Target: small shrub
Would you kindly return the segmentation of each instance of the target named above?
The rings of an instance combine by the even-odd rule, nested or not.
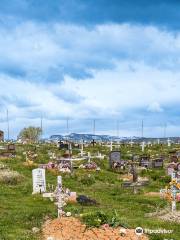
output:
[[[22,177],[19,173],[15,171],[11,171],[7,169],[5,170],[0,171],[0,182],[3,183],[7,184],[14,185],[18,183],[19,183],[22,178]]]
[[[91,175],[86,175],[81,177],[80,176],[79,181],[84,185],[90,186],[95,183],[95,178]]]
[[[104,224],[108,222],[108,218],[106,214],[104,212],[100,211],[93,213],[91,213],[87,214],[82,217],[83,220],[87,226],[88,227],[99,227]]]

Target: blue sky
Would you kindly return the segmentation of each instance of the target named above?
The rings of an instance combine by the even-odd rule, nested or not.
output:
[[[8,1],[0,0],[0,101],[0,128],[6,132],[6,109],[9,109],[10,127],[10,137],[16,137],[21,128],[30,125],[40,126],[40,117],[43,116],[44,136],[66,133],[66,118],[69,118],[70,132],[92,132],[92,119],[96,119],[96,133],[116,134],[116,125],[119,120],[119,136],[136,136],[140,135],[141,122],[144,118],[145,136],[162,137],[164,132],[163,127],[166,122],[168,136],[179,136],[180,132],[180,96],[179,92],[180,86],[180,2],[175,0],[167,1],[154,0],[148,1],[137,0],[125,1],[118,0],[114,1],[104,0],[53,0],[14,0]]]

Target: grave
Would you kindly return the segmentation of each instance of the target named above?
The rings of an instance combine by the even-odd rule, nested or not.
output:
[[[172,162],[177,163],[178,161],[178,157],[175,155],[171,155],[170,158],[170,162]]]
[[[68,153],[70,152],[66,152],[62,157],[57,157],[56,160],[58,166],[57,167],[60,172],[69,172],[69,174],[72,170],[72,159],[70,154]]]
[[[121,159],[121,152],[119,151],[111,151],[109,157],[109,164],[111,169],[115,169],[117,168],[121,169],[125,169],[126,165],[126,161],[122,160]]]
[[[140,155],[139,164],[141,167],[149,168],[151,166],[150,159],[149,155],[142,155],[141,157]]]
[[[142,152],[144,152],[145,148],[145,142],[143,141],[141,145],[140,145],[142,149]]]
[[[160,190],[161,196],[165,198],[169,201],[171,201],[171,208],[172,212],[176,211],[176,203],[178,199],[177,198],[177,194],[179,194],[180,192],[180,183],[178,183],[176,175],[177,174],[173,172],[171,175],[171,181],[168,186],[164,189],[162,189]]]
[[[164,159],[162,158],[155,158],[157,159],[153,159],[152,162],[152,168],[162,168],[164,164]]]
[[[33,193],[31,194],[41,193],[39,194],[46,192],[46,184],[45,173],[45,169],[37,168],[38,169],[34,169],[32,172],[33,184]]]
[[[172,163],[168,165],[167,168],[167,172],[168,176],[171,176],[174,171],[175,173],[176,168],[176,164],[174,163]]]
[[[8,144],[5,149],[1,149],[0,153],[0,157],[5,158],[3,157],[8,158],[15,157],[16,156],[16,152],[15,149],[16,151],[15,144],[11,143],[13,144]]]
[[[130,169],[129,173],[132,174],[132,179],[124,181],[123,180],[122,187],[125,188],[131,188],[133,189],[133,193],[136,194],[138,189],[140,189],[140,188],[149,184],[149,180],[147,179],[139,178],[138,175],[137,170],[135,164],[136,164],[135,162],[131,162],[130,165]]]
[[[68,150],[69,146],[68,147],[68,143],[65,143],[61,141],[57,143],[60,145],[58,145],[59,149],[60,150],[64,150],[62,149]]]

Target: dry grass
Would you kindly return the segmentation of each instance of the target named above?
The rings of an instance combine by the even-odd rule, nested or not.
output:
[[[23,176],[18,173],[19,172],[8,170],[10,169],[4,169],[6,168],[2,169],[1,167],[0,172],[0,182],[6,184],[14,185],[21,181],[22,177]]]

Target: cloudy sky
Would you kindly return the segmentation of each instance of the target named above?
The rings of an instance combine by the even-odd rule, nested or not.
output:
[[[167,136],[180,136],[180,2],[176,0],[110,0],[19,0],[0,0],[0,6],[0,128],[7,133],[6,110],[9,110],[10,130],[10,136],[15,137],[22,128],[30,125],[39,126],[42,114],[43,120],[44,136],[66,133],[66,119],[69,118],[69,132],[92,133],[93,125],[93,119],[96,119],[96,133],[117,134],[117,123],[119,124],[119,136],[141,136],[141,121],[144,120],[144,136],[163,137],[164,133],[164,125],[167,124]]]

